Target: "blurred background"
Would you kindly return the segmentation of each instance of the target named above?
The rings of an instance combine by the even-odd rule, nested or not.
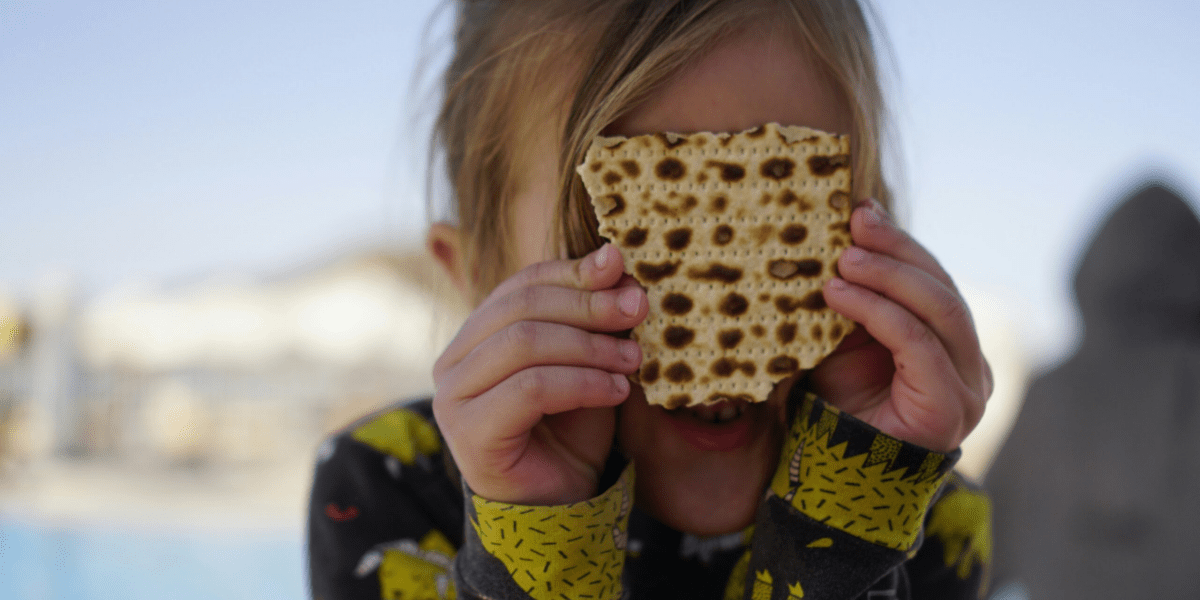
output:
[[[427,128],[452,14],[432,0],[311,2],[0,0],[0,598],[305,598],[303,514],[315,448],[323,436],[373,408],[430,391],[430,365],[462,314],[423,252]],[[893,101],[899,133],[895,177],[903,202],[899,216],[955,277],[968,298],[998,382],[988,417],[964,447],[963,470],[980,479],[1011,427],[1031,379],[1071,356],[1082,338],[1070,282],[1081,253],[1120,200],[1153,179],[1196,206],[1200,161],[1200,122],[1193,109],[1200,90],[1199,4],[1180,0],[966,3],[947,0],[911,0],[878,7],[894,51]]]

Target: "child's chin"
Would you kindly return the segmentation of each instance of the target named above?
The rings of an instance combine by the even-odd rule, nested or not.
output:
[[[749,492],[747,487],[736,491],[725,489],[715,489],[703,490],[704,486],[686,486],[691,489],[657,490],[638,487],[639,506],[659,521],[676,530],[700,536],[722,535],[741,531],[753,523],[760,494]]]
[[[756,510],[770,470],[769,465],[762,464],[748,456],[743,456],[743,461],[731,461],[716,465],[697,465],[643,464],[638,467],[636,487],[639,507],[658,520],[679,531],[702,536],[725,534],[739,531],[752,524]]]

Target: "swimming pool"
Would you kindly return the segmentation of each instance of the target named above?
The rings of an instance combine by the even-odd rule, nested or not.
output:
[[[170,598],[180,600],[253,599],[303,600],[308,597],[302,531],[207,531],[188,529],[183,522],[178,530],[142,529],[107,525],[31,522],[0,515],[0,598],[7,600],[133,600]]]

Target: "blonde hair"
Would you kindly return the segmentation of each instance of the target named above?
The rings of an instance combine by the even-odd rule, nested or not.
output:
[[[741,26],[784,12],[851,106],[855,197],[873,196],[888,206],[892,198],[883,176],[881,152],[887,116],[868,14],[858,0],[459,0],[454,55],[443,80],[443,104],[435,124],[433,147],[443,153],[450,187],[451,214],[456,216],[463,240],[464,264],[474,266],[472,276],[479,300],[511,272],[512,224],[508,221],[513,199],[525,185],[538,128],[553,126],[561,146],[558,166],[559,214],[555,231],[561,257],[577,258],[602,244],[588,196],[574,171],[592,138],[643,100],[678,71]]]

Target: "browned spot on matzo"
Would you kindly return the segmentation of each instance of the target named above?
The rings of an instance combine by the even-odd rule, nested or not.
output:
[[[693,380],[694,374],[690,367],[684,361],[679,361],[670,365],[663,373],[663,377],[673,383],[685,383]]]
[[[782,344],[787,344],[796,338],[797,328],[795,323],[783,322],[776,329],[776,334],[778,341]]]
[[[694,303],[688,296],[678,293],[669,293],[662,300],[661,305],[664,312],[671,315],[684,315],[692,310]]]
[[[795,162],[788,158],[773,158],[766,161],[761,165],[760,170],[763,177],[775,180],[780,180],[791,177],[795,169]]]
[[[828,177],[838,170],[849,166],[850,162],[849,155],[844,154],[832,156],[814,155],[808,159],[808,164],[810,172],[814,175],[820,177]]]
[[[744,336],[744,333],[739,329],[732,329],[723,331],[718,334],[718,342],[721,348],[726,349],[733,349],[740,343]]]
[[[664,331],[663,340],[667,347],[675,349],[684,347],[691,343],[695,338],[695,331],[687,327],[675,325],[669,327]]]
[[[807,235],[807,229],[804,225],[792,224],[785,227],[780,233],[780,241],[788,245],[795,245],[804,241]]]
[[[745,168],[741,165],[736,163],[715,161],[710,160],[705,163],[705,166],[717,169],[721,180],[729,183],[741,181],[745,176]]]
[[[719,246],[723,246],[732,241],[734,234],[734,230],[728,225],[722,224],[715,228],[713,236],[713,243]]]
[[[630,248],[636,248],[641,246],[646,240],[648,233],[647,229],[639,227],[635,227],[627,231],[623,239],[623,246]]]
[[[661,179],[669,181],[676,181],[682,178],[686,173],[686,168],[680,160],[673,158],[665,158],[656,165],[655,170],[656,175]]]
[[[692,267],[688,271],[688,277],[695,280],[704,281],[718,281],[730,284],[735,283],[742,278],[743,272],[741,268],[717,263],[711,263],[705,268]]]
[[[821,261],[814,259],[803,259],[799,260],[785,259],[777,259],[771,261],[768,265],[768,271],[771,276],[777,279],[784,280],[792,279],[797,276],[811,278],[819,275],[823,269],[823,265]]]
[[[686,394],[673,394],[664,404],[665,408],[672,409],[690,405],[692,401],[691,395]]]
[[[692,232],[690,228],[677,228],[667,232],[665,235],[666,244],[669,249],[677,251],[685,249],[688,245],[690,241]]]
[[[659,363],[654,360],[647,361],[645,359],[640,369],[640,374],[641,382],[645,385],[650,385],[657,381],[659,376]]]
[[[719,301],[718,308],[719,312],[729,317],[737,317],[745,314],[749,306],[748,300],[742,295],[736,292],[731,292]]]
[[[655,283],[675,274],[682,261],[667,261],[660,263],[652,263],[638,262],[635,268],[635,272],[639,280],[651,283]]]

